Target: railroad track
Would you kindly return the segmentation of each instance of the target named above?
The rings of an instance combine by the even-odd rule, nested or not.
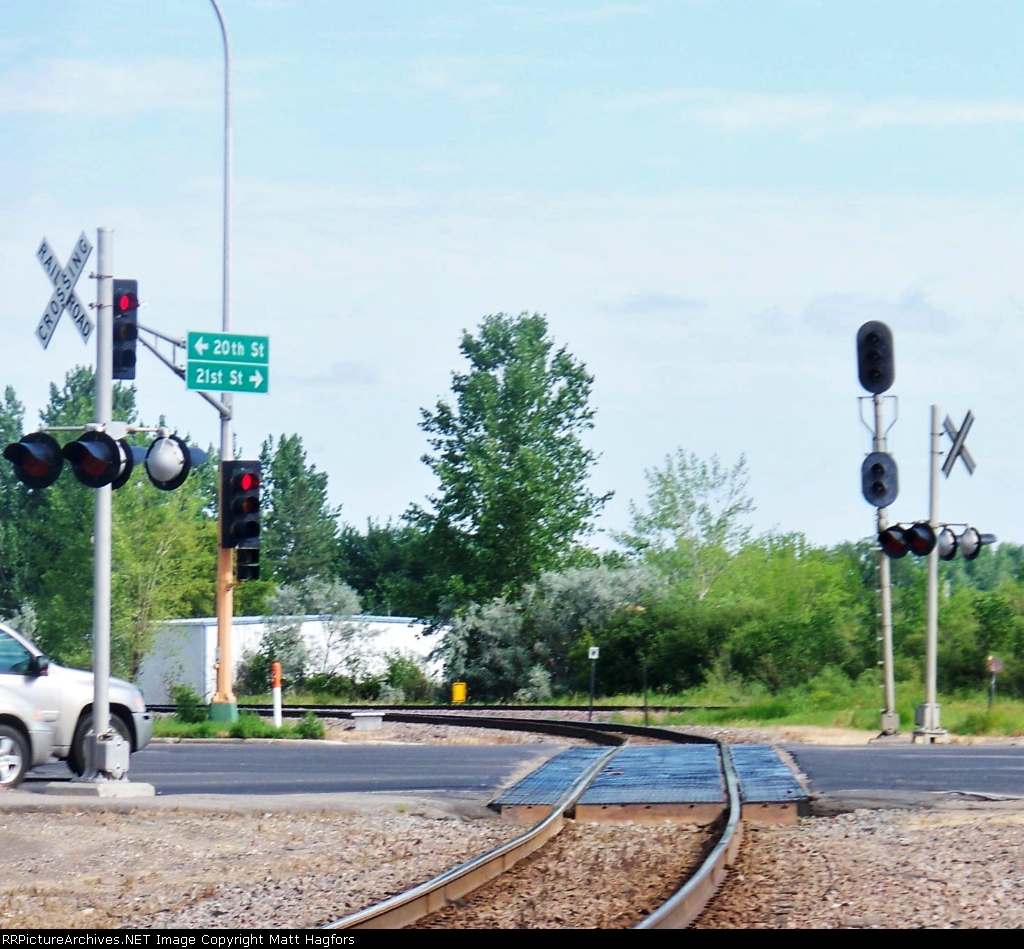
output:
[[[522,835],[431,880],[370,907],[321,927],[327,929],[370,928],[399,928],[411,926],[442,910],[450,914],[452,908],[469,909],[463,898],[499,878],[538,853],[564,829],[576,803],[627,742],[630,735],[674,744],[717,744],[728,796],[725,816],[718,822],[716,842],[700,865],[680,889],[641,921],[635,928],[684,928],[693,922],[716,891],[738,851],[742,833],[741,811],[738,784],[728,748],[717,742],[662,729],[633,726],[592,725],[539,720],[397,712],[387,712],[385,720],[539,731],[584,738],[611,747],[588,766],[562,795],[550,812]]]
[[[361,706],[349,704],[319,705],[290,705],[283,705],[282,714],[284,718],[301,717],[309,712],[325,717],[349,717],[353,711],[452,713],[456,712],[471,713],[591,712],[644,712],[643,704],[617,705],[551,705],[540,704],[511,706],[505,705],[475,705],[454,707],[450,704],[436,705],[369,705]],[[721,711],[729,709],[733,706],[709,705],[647,705],[647,711],[651,713],[663,713],[693,711]],[[268,704],[239,704],[237,710],[265,715],[273,714],[273,706]],[[148,705],[150,711],[157,713],[174,713],[178,707],[174,705]]]

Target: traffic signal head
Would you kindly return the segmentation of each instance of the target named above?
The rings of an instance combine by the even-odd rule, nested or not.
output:
[[[884,392],[892,386],[895,378],[893,339],[891,331],[887,325],[879,321],[869,321],[861,326],[857,334],[857,348],[859,379],[861,384],[867,391],[877,394]]]
[[[238,583],[250,580],[258,580],[260,576],[259,548],[238,548],[236,552],[235,576]]]
[[[145,468],[152,483],[161,490],[174,490],[184,483],[193,466],[207,461],[207,453],[193,446],[188,445],[176,435],[161,435],[151,445],[145,456]]]
[[[88,487],[100,488],[110,484],[115,490],[127,482],[134,465],[133,454],[126,441],[114,439],[106,433],[95,431],[87,431],[80,438],[65,445],[61,454],[70,462],[75,478]]]
[[[261,465],[259,461],[226,461],[221,464],[221,490],[220,494],[221,514],[221,548],[252,548],[260,547],[260,490],[262,478]]]
[[[138,297],[138,284],[136,280],[113,279],[113,326],[112,330],[113,346],[112,377],[116,380],[134,380],[136,376],[136,352],[138,335],[137,316],[139,302]]]
[[[894,502],[898,494],[898,475],[896,463],[892,456],[884,452],[874,452],[867,456],[862,465],[862,490],[865,500],[877,508],[886,508]]]
[[[52,436],[42,432],[35,432],[26,435],[17,442],[6,446],[3,453],[4,457],[13,464],[16,478],[31,488],[41,488],[48,487],[56,481],[63,467],[63,458],[59,444]]]

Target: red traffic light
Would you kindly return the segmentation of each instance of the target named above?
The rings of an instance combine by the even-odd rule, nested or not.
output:
[[[221,474],[221,547],[227,549],[233,548],[254,549],[260,547],[260,490],[262,469],[259,461],[227,461],[222,463]]]
[[[44,488],[53,484],[60,475],[64,461],[59,444],[52,436],[42,432],[28,433],[19,441],[6,446],[3,453],[4,457],[13,464],[16,478],[31,488]]]
[[[235,482],[235,486],[239,491],[247,492],[257,490],[260,486],[260,480],[258,475],[253,472],[245,472],[236,477]]]
[[[115,315],[120,315],[127,311],[137,309],[138,307],[138,300],[136,294],[132,293],[122,293],[117,296],[114,303],[115,307]]]

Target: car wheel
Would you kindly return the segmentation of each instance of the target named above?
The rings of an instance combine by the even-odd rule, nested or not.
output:
[[[80,776],[85,772],[85,743],[93,735],[93,720],[91,712],[86,712],[82,717],[76,729],[67,763],[70,769],[75,775]],[[131,746],[131,733],[129,727],[117,713],[110,712],[110,725]]]
[[[25,739],[14,727],[7,725],[0,725],[0,787],[16,787],[20,782],[29,768],[29,750]]]

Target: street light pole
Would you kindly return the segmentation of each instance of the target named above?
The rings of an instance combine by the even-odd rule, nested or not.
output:
[[[237,717],[237,703],[232,684],[231,638],[233,615],[233,550],[221,547],[218,539],[216,608],[218,636],[217,663],[217,689],[210,706],[211,719],[221,721],[235,721]],[[226,334],[231,331],[231,234],[232,136],[231,113],[230,46],[225,20],[217,0],[210,0],[218,19],[222,35],[224,51],[224,175],[223,198],[223,274],[222,329]],[[228,412],[221,414],[220,464],[233,458],[232,430],[233,400],[231,393],[221,393],[221,400]],[[219,519],[224,519],[223,498],[219,498]]]

